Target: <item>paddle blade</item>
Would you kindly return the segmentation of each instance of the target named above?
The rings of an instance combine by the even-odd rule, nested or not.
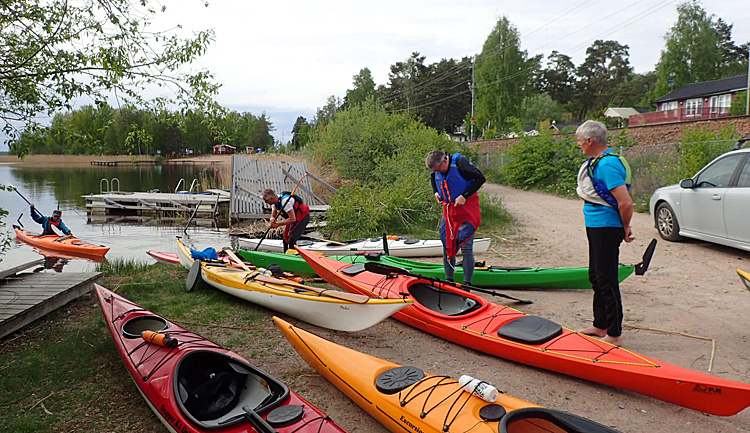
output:
[[[635,275],[641,276],[645,274],[649,266],[653,256],[657,242],[658,241],[654,237],[646,249],[642,258],[641,263],[635,265]]]
[[[738,274],[741,280],[749,292],[750,290],[750,273],[737,269],[736,271]]]
[[[384,275],[396,274],[403,275],[414,275],[408,271],[404,269],[380,263],[374,262],[367,262],[363,264],[365,269],[370,272],[379,274]]]

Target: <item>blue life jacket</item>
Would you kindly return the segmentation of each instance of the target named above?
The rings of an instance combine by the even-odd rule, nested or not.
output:
[[[461,155],[462,154],[457,153],[452,156],[450,167],[448,171],[445,175],[439,171],[435,173],[435,181],[440,199],[445,202],[454,202],[457,197],[465,192],[475,179],[467,180],[460,175],[456,162]]]
[[[607,153],[595,158],[589,158],[586,169],[588,177],[589,177],[597,194],[612,207],[617,208],[618,206],[618,202],[609,189],[607,189],[603,182],[597,180],[593,175],[593,170],[602,158],[609,156],[617,157],[624,167],[626,171],[625,185],[629,191],[632,185],[630,184],[632,175],[630,167],[627,161],[622,157],[613,153]]]

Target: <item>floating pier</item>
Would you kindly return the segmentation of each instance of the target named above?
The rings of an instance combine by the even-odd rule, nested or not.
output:
[[[114,192],[86,195],[82,196],[86,199],[86,210],[89,215],[135,215],[142,216],[146,215],[167,216],[185,215],[189,217],[194,214],[199,218],[211,218],[227,214],[230,201],[230,193],[224,190],[212,189],[199,193],[125,192]]]

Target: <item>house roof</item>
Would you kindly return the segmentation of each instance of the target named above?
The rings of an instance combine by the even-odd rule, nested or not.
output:
[[[737,91],[741,91],[747,89],[748,74],[717,80],[688,84],[651,102],[658,103],[677,100],[681,100],[698,97],[715,95]]]
[[[627,119],[631,116],[639,114],[639,113],[635,108],[627,107],[610,107],[604,112],[604,116],[608,117],[617,118]]]

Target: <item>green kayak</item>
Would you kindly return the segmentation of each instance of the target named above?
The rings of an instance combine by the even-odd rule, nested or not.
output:
[[[532,268],[485,266],[476,266],[472,281],[473,286],[492,288],[535,288],[558,289],[591,289],[591,285],[588,279],[588,267],[566,268]],[[374,261],[408,270],[410,272],[430,277],[444,279],[445,275],[442,263],[428,263],[390,256],[375,254],[348,256],[331,256],[332,259],[354,264]],[[245,260],[258,267],[266,267],[273,263],[278,264],[283,271],[303,276],[312,276],[316,274],[300,255],[244,250],[240,249],[238,253]],[[636,266],[630,265],[620,265],[619,270],[619,281],[622,281],[634,272]],[[455,273],[455,280],[461,282],[463,274],[461,267],[457,265]]]

